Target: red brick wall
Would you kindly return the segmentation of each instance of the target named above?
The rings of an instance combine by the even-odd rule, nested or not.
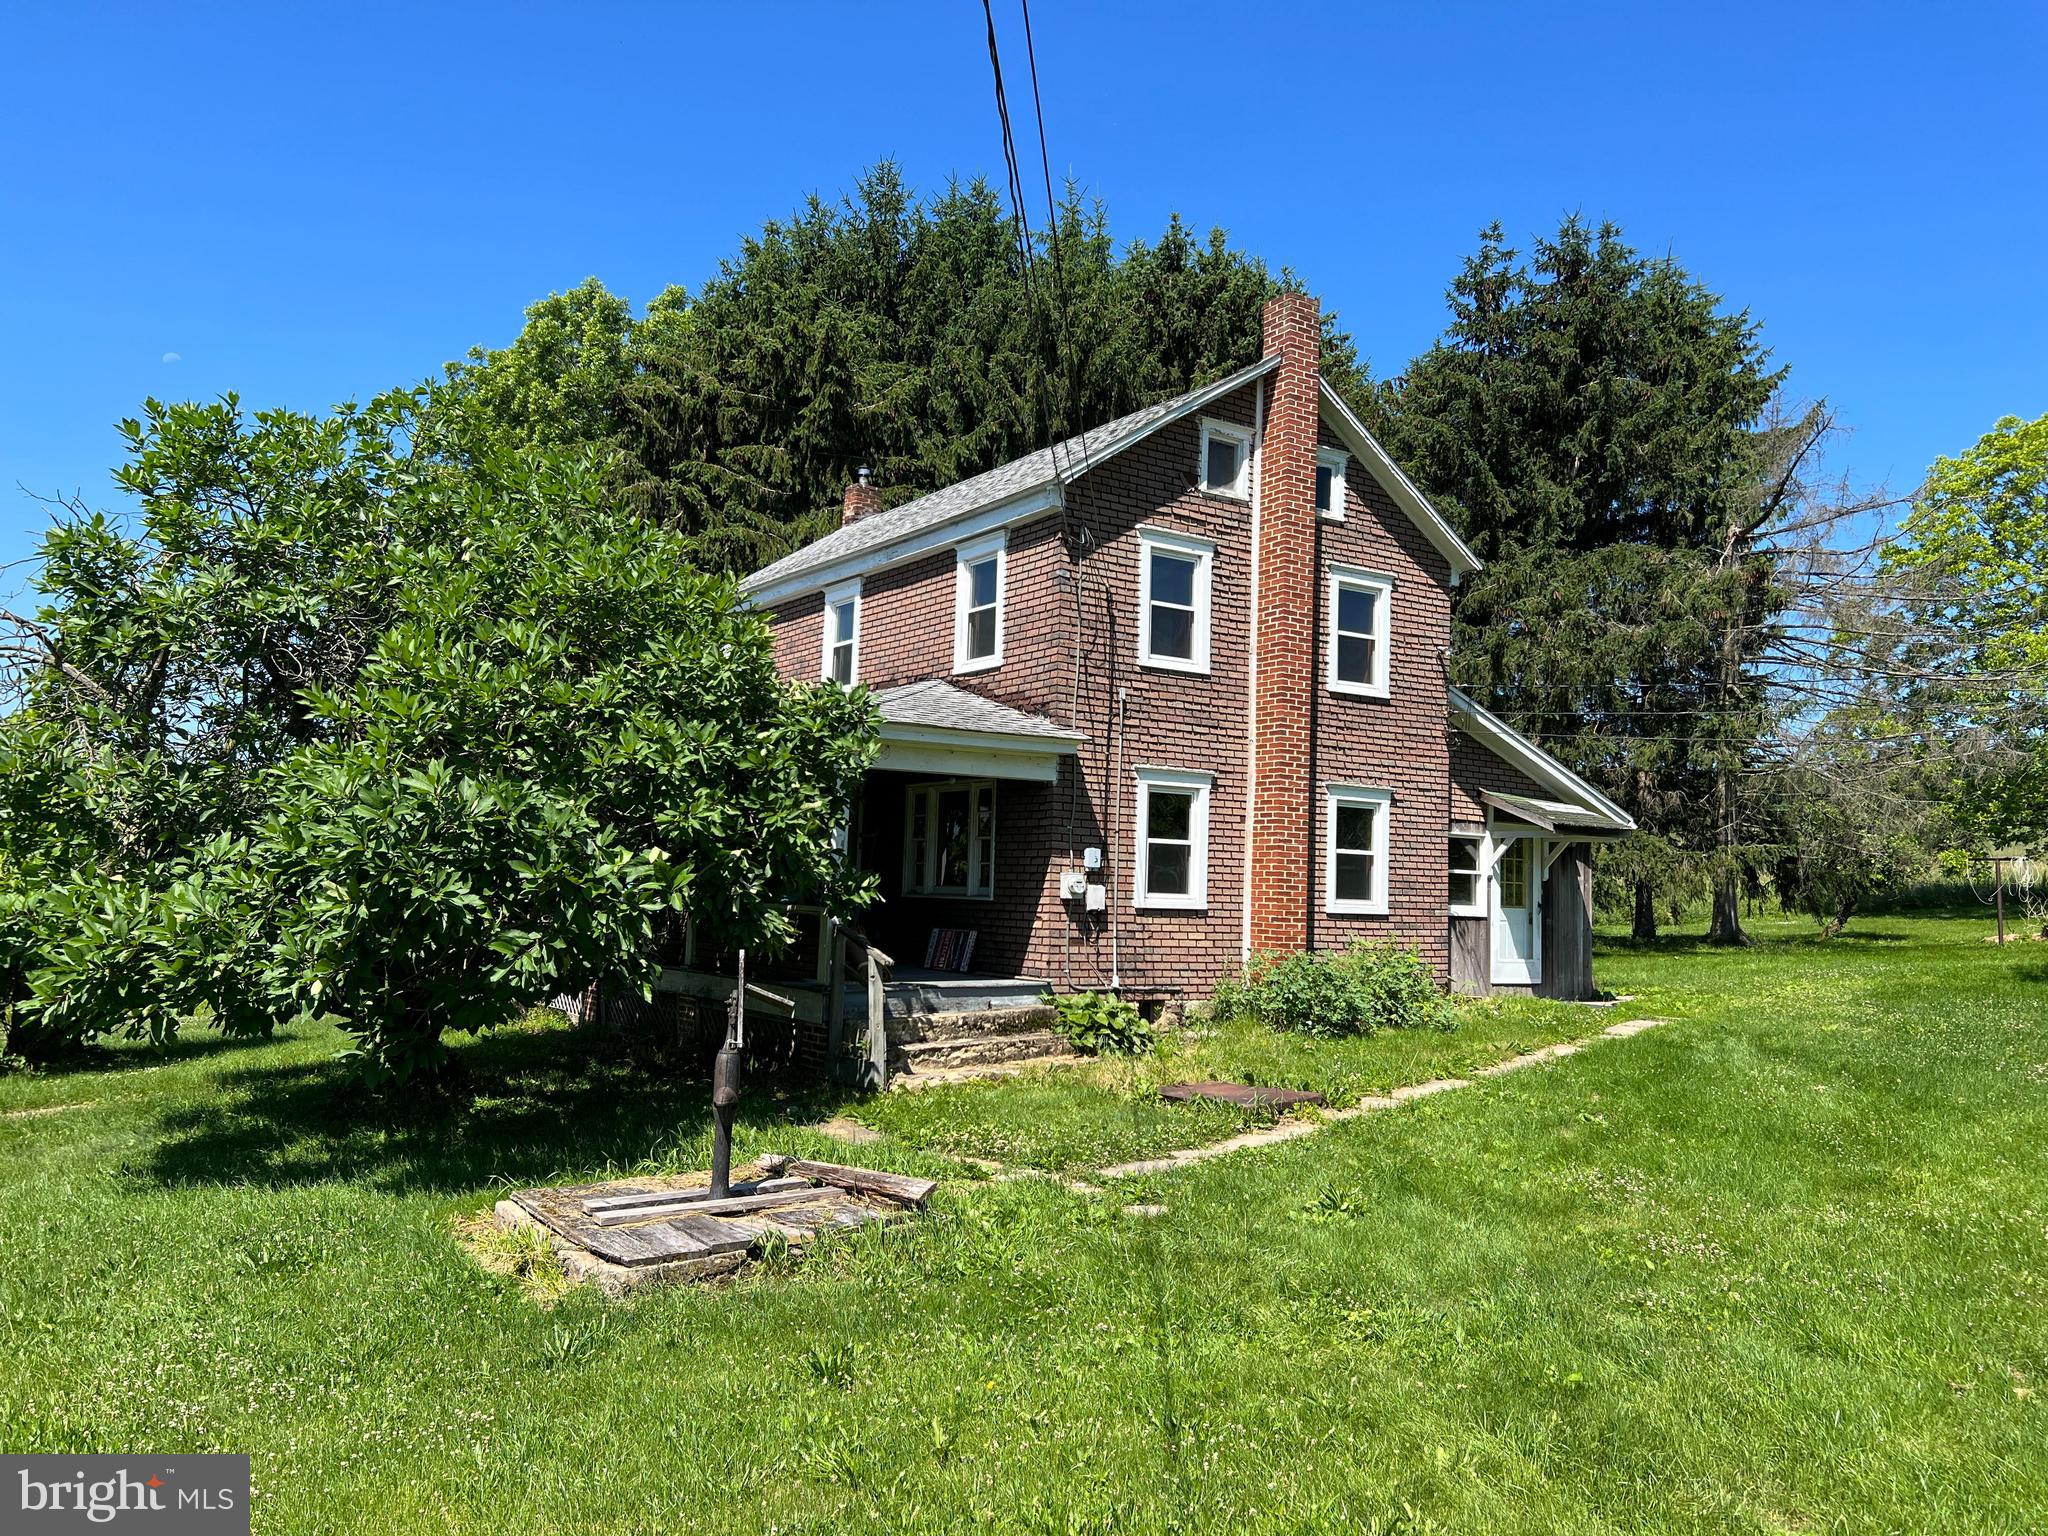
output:
[[[1363,462],[1352,456],[1345,471],[1344,521],[1319,523],[1321,566],[1352,565],[1393,578],[1389,619],[1389,697],[1383,699],[1334,693],[1327,687],[1328,583],[1315,593],[1319,634],[1314,656],[1316,823],[1312,909],[1317,948],[1340,946],[1361,937],[1389,937],[1418,948],[1435,968],[1448,973],[1447,829],[1450,817],[1445,656],[1451,634],[1448,564],[1373,478]],[[1333,782],[1387,789],[1394,795],[1389,813],[1388,915],[1335,915],[1323,911],[1327,877],[1324,861],[1322,786]],[[1326,429],[1323,445],[1341,449],[1341,441]]]
[[[1554,792],[1534,782],[1464,732],[1452,726],[1450,733],[1450,819],[1463,823],[1485,821],[1487,809],[1478,797],[1481,791],[1556,799]]]
[[[998,784],[996,903],[908,899],[899,894],[902,778],[878,778],[869,804],[862,859],[883,872],[890,900],[869,919],[879,942],[914,964],[931,925],[976,927],[979,967],[1020,971],[1068,988],[1107,986],[1113,973],[1132,992],[1204,994],[1239,961],[1244,935],[1252,615],[1250,506],[1196,490],[1200,421],[1192,415],[1094,469],[1069,489],[1067,511],[1009,531],[1003,666],[953,677],[953,555],[948,549],[865,580],[859,675],[875,688],[934,676],[1080,730],[1087,738],[1057,785]],[[1260,752],[1264,831],[1275,852],[1258,865],[1268,893],[1254,944],[1297,948],[1311,936],[1322,947],[1379,932],[1418,946],[1441,972],[1448,966],[1444,835],[1453,813],[1442,660],[1450,628],[1445,563],[1355,459],[1346,476],[1346,522],[1317,524],[1312,512],[1315,434],[1300,453],[1290,424],[1286,452],[1307,516],[1266,541],[1269,667],[1259,685],[1273,750]],[[1137,912],[1132,904],[1136,769],[1144,765],[1210,772],[1207,911]],[[1142,670],[1137,662],[1140,525],[1197,535],[1215,542],[1209,674]],[[1364,566],[1394,577],[1390,700],[1332,695],[1324,684],[1316,542],[1323,561]],[[1389,916],[1340,918],[1322,912],[1322,783],[1370,783],[1394,791]],[[771,610],[779,659],[791,677],[818,676],[822,599],[814,594]],[[1059,873],[1089,845],[1105,848],[1112,912],[1087,916],[1058,896]],[[1199,413],[1252,426],[1267,377]],[[1272,486],[1276,428],[1269,408],[1265,471]],[[1061,535],[1070,526],[1086,553],[1070,565]]]

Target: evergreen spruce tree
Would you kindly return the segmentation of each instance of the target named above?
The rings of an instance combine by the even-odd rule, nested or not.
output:
[[[1756,427],[1781,380],[1745,311],[1732,313],[1674,262],[1641,258],[1610,224],[1592,228],[1573,216],[1524,259],[1493,225],[1452,286],[1447,334],[1368,403],[1395,456],[1458,524],[1489,566],[1458,594],[1454,678],[1624,804],[1651,837],[1712,867],[1718,938],[1739,939],[1736,784],[1764,722],[1763,686],[1752,664],[1774,602],[1770,561],[1734,534],[1748,519],[1762,462]],[[1653,883],[1647,874],[1635,885],[1637,933],[1655,933]]]

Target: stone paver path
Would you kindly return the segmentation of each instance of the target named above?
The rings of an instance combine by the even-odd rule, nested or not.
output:
[[[1097,1176],[1108,1179],[1159,1174],[1239,1151],[1277,1144],[1315,1134],[1328,1124],[1394,1108],[1436,1094],[1470,1086],[1472,1078],[1442,1078],[1396,1088],[1383,1096],[1369,1096],[1343,1109],[1323,1112],[1315,1118],[1285,1118],[1268,1127],[1213,1143],[1103,1168]],[[1536,1049],[1477,1070],[1476,1077],[1497,1077],[1576,1054],[1592,1041],[1560,1043]],[[1591,1039],[1625,1039],[1666,1021],[1644,1018],[1613,1024]]]
[[[1383,1095],[1368,1096],[1342,1109],[1314,1111],[1303,1117],[1287,1116],[1270,1126],[1211,1143],[1102,1168],[1093,1177],[1111,1179],[1160,1174],[1233,1153],[1270,1146],[1314,1135],[1330,1124],[1396,1108],[1430,1096],[1471,1086],[1474,1078],[1494,1078],[1571,1056],[1602,1039],[1626,1039],[1667,1022],[1657,1018],[1635,1018],[1610,1025],[1585,1041],[1552,1044],[1476,1069],[1473,1078],[1442,1078],[1398,1087]],[[1040,1178],[1054,1180],[1076,1194],[1093,1195],[1103,1192],[1096,1184],[1035,1169],[1018,1169],[981,1157],[955,1155],[955,1160],[980,1169],[998,1183]],[[881,1140],[882,1133],[842,1115],[812,1128],[850,1144]],[[1163,1214],[1163,1207],[1126,1206],[1126,1214]]]

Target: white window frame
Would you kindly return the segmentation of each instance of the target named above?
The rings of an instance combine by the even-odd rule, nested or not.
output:
[[[1473,880],[1473,900],[1468,903],[1449,902],[1448,910],[1451,917],[1484,918],[1489,915],[1488,888],[1492,867],[1488,854],[1488,837],[1486,833],[1452,830],[1447,835],[1447,881],[1446,894],[1448,899],[1448,847],[1451,842],[1465,841],[1473,845],[1475,862],[1471,872]]]
[[[1390,790],[1373,786],[1330,784],[1325,787],[1324,883],[1326,912],[1333,915],[1385,915],[1389,911],[1388,872],[1391,850],[1391,807],[1394,797]],[[1370,895],[1363,900],[1337,897],[1337,824],[1339,807],[1367,807],[1373,812],[1373,840]]]
[[[1215,545],[1212,541],[1157,528],[1139,528],[1139,617],[1137,626],[1138,662],[1140,666],[1206,675],[1211,671],[1211,630],[1213,573]],[[1197,563],[1192,586],[1193,612],[1192,657],[1186,658],[1155,654],[1152,648],[1152,562],[1155,552],[1193,559]]]
[[[1156,767],[1136,768],[1137,779],[1132,898],[1134,910],[1183,911],[1205,910],[1209,904],[1207,890],[1210,798],[1213,785],[1213,773]],[[1189,892],[1154,895],[1149,892],[1150,843],[1147,834],[1150,797],[1155,789],[1194,796],[1190,814]]]
[[[958,674],[986,671],[1002,665],[1005,645],[1005,620],[1007,589],[1007,530],[999,530],[992,534],[956,547],[956,576],[953,671]],[[972,596],[971,567],[991,557],[995,559],[995,643],[992,655],[976,658],[968,656],[969,616]]]
[[[1236,423],[1203,416],[1198,435],[1198,460],[1196,468],[1196,486],[1204,494],[1240,501],[1249,501],[1251,468],[1254,434],[1251,428]],[[1224,438],[1238,447],[1238,474],[1228,487],[1210,485],[1208,479],[1209,444],[1213,438]]]
[[[915,782],[905,788],[903,843],[903,891],[906,896],[961,900],[994,901],[994,871],[998,862],[999,836],[995,779],[952,779]],[[935,883],[938,849],[937,840],[932,834],[936,826],[938,798],[943,792],[966,791],[970,797],[970,825],[967,886],[946,888]],[[971,826],[977,796],[984,792],[989,796],[990,826],[986,889],[977,888],[981,857]],[[917,867],[913,840],[915,800],[927,799],[927,832],[922,867]]]
[[[1326,682],[1331,693],[1384,699],[1390,697],[1391,651],[1391,617],[1395,587],[1393,576],[1352,566],[1331,564],[1327,570],[1325,605],[1327,614],[1326,635]],[[1364,683],[1339,678],[1339,595],[1346,588],[1374,593],[1373,676]]]
[[[1350,455],[1339,449],[1319,446],[1316,459],[1318,469],[1327,468],[1332,470],[1331,505],[1328,510],[1318,510],[1319,519],[1328,522],[1346,522],[1345,503],[1346,480]]]
[[[860,676],[860,647],[863,603],[860,579],[854,579],[828,588],[825,593],[821,629],[821,645],[820,676],[822,680],[833,681],[832,659],[835,647],[833,619],[835,608],[849,601],[853,604],[853,620],[850,653],[849,677],[845,685],[850,687],[858,683]]]

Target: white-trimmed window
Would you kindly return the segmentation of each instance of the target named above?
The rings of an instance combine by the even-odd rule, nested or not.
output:
[[[1205,493],[1242,500],[1249,500],[1252,435],[1248,428],[1212,418],[1202,418],[1200,425],[1199,441],[1198,484]]]
[[[904,888],[906,894],[955,896],[974,899],[992,899],[995,828],[995,786],[992,781],[954,781],[914,784],[906,790]]]
[[[1316,464],[1315,507],[1318,515],[1326,520],[1340,522],[1345,520],[1345,483],[1349,457],[1341,450],[1324,447],[1318,449]]]
[[[1327,602],[1329,621],[1327,672],[1328,686],[1333,692],[1383,698],[1389,696],[1390,619],[1394,584],[1391,577],[1347,566],[1333,566],[1329,568]]]
[[[861,586],[858,579],[827,589],[824,600],[821,677],[849,687],[858,680],[858,659]]]
[[[1483,879],[1483,834],[1453,832],[1448,838],[1448,900],[1450,916],[1483,917],[1487,915]]]
[[[956,673],[984,670],[1002,665],[1004,630],[1003,618],[1006,593],[1006,534],[1000,532],[958,547],[956,551],[956,587],[954,669]]]
[[[1384,789],[1358,786],[1331,785],[1326,788],[1326,910],[1334,914],[1385,914],[1388,910],[1388,826],[1392,794]]]
[[[1160,768],[1137,769],[1134,905],[1139,909],[1196,910],[1207,907],[1208,813],[1212,774]]]
[[[1140,567],[1139,661],[1141,665],[1206,674],[1210,669],[1211,596],[1214,543],[1159,529],[1139,529]]]

